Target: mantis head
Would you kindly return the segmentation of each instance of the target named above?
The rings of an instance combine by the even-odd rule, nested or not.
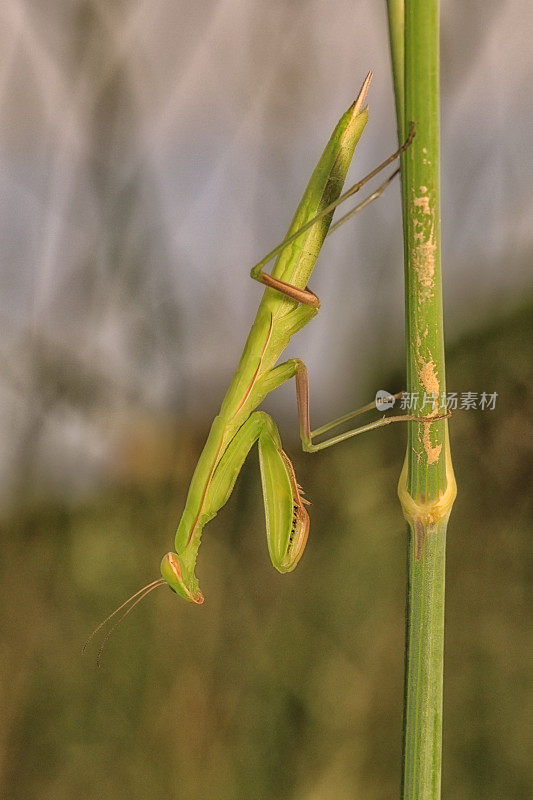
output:
[[[161,564],[161,574],[163,579],[176,594],[189,601],[199,604],[204,603],[204,598],[199,588],[188,587],[185,582],[182,576],[182,568],[180,562],[179,557],[176,553],[170,552],[163,557]]]

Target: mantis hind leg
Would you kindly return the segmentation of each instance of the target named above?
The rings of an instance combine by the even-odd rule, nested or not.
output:
[[[319,308],[320,302],[316,294],[306,286],[304,290],[264,272],[263,267],[315,224],[334,211],[336,207],[359,191],[369,181],[398,158],[410,146],[415,134],[414,124],[411,123],[407,139],[397,150],[374,169],[342,194],[299,228],[288,236],[253,267],[250,274],[252,278],[269,287],[303,304]],[[399,173],[398,168],[371,194],[330,227],[326,236],[330,235],[353,216],[382,195],[386,188]]]
[[[294,285],[281,280],[259,269],[256,275],[253,271],[250,276],[268,287],[272,288],[304,305],[311,306],[318,309],[320,306],[320,301],[317,295],[308,287],[301,289]]]
[[[251,277],[265,285],[305,305],[310,306],[318,310],[320,306],[320,301],[318,297],[308,286],[303,290],[291,284],[281,280],[268,273],[264,272],[262,268],[266,263],[264,259],[251,270]],[[337,229],[372,202],[380,197],[391,182],[399,173],[398,168],[371,194],[342,217],[330,227],[327,236],[331,235]],[[281,249],[289,244],[309,227],[309,224],[286,240],[286,244],[282,243]],[[311,224],[321,218],[320,214]],[[273,253],[278,252],[279,245]]]

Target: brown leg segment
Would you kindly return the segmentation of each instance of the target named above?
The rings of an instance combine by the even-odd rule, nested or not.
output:
[[[317,435],[337,426],[362,413],[369,411],[374,407],[373,402],[356,411],[341,417],[325,425],[313,432],[310,427],[309,410],[309,385],[308,372],[304,363],[300,361],[295,377],[298,409],[299,427],[303,450],[307,452],[316,452],[364,432],[382,427],[395,422],[407,422],[411,421],[428,422],[435,422],[449,417],[450,413],[432,416],[419,417],[409,414],[386,417],[335,436],[316,444],[312,442],[313,435]]]
[[[302,289],[280,280],[267,273],[261,272],[257,278],[261,283],[282,293],[300,303],[318,308],[320,305],[320,301],[316,294],[307,287]]]

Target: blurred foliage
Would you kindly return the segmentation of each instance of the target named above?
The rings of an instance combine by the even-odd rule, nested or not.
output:
[[[312,457],[299,453],[297,442],[284,433],[300,481],[313,501],[310,542],[295,574],[280,577],[268,564],[256,456],[250,456],[228,505],[206,529],[198,570],[207,602],[201,608],[189,606],[161,588],[144,601],[110,639],[101,670],[95,670],[94,647],[83,660],[79,650],[87,633],[129,593],[158,575],[159,560],[169,546],[206,426],[156,435],[158,421],[133,431],[121,455],[121,478],[106,492],[75,505],[56,501],[18,502],[5,520],[1,566],[2,649],[0,795],[15,800],[183,798],[324,800],[354,797],[377,800],[398,796],[402,715],[405,529],[395,491],[403,454],[405,430],[399,425]],[[449,390],[500,392],[495,411],[456,412],[450,427],[459,492],[449,530],[447,602],[443,796],[470,800],[526,799],[533,792],[533,766],[527,750],[528,701],[531,697],[531,651],[527,620],[528,560],[531,537],[531,305],[462,340],[449,350]]]

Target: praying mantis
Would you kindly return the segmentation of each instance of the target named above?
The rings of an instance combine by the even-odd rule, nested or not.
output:
[[[375,406],[371,404],[312,431],[310,427],[308,373],[303,361],[295,357],[277,364],[291,337],[315,317],[321,302],[307,285],[326,235],[380,194],[396,173],[392,175],[374,193],[329,229],[335,207],[359,190],[364,184],[397,158],[410,145],[415,128],[400,149],[347,191],[341,194],[351,160],[368,118],[368,109],[364,104],[372,76],[369,72],[355,101],[338,122],[308,184],[285,239],[251,269],[251,277],[264,285],[265,290],[236,371],[212,425],[192,478],[185,505],[175,536],[175,550],[166,554],[161,561],[161,577],[141,589],[118,608],[93,633],[90,638],[114,615],[131,603],[112,630],[133,607],[157,586],[167,585],[180,597],[197,604],[205,601],[194,572],[203,529],[228,500],[247,455],[257,441],[258,445],[269,555],[273,565],[281,573],[291,572],[299,562],[307,541],[309,529],[308,501],[297,481],[292,464],[282,447],[278,430],[272,418],[258,407],[270,392],[291,379],[295,378],[300,435],[303,451],[313,453],[368,430],[400,420],[425,419],[407,415],[383,417],[376,421],[316,443],[313,439]],[[262,269],[277,254],[277,259],[270,275]]]

